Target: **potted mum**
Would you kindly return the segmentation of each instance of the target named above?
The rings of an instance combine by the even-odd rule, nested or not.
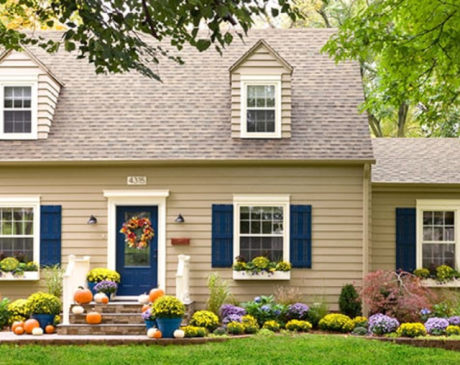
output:
[[[31,317],[35,319],[40,323],[40,327],[44,330],[47,325],[53,325],[55,320],[55,316],[61,312],[62,304],[60,299],[54,295],[42,292],[38,292],[33,294],[27,299],[26,304],[27,309],[31,313]]]
[[[109,280],[105,280],[98,282],[94,287],[94,291],[97,293],[104,293],[110,299],[113,293],[114,294],[115,294],[118,288],[118,284],[116,282]]]
[[[152,310],[156,318],[157,323],[160,330],[164,338],[173,338],[173,334],[175,330],[179,328],[183,317],[185,313],[185,305],[178,299],[172,296],[163,296],[155,301],[153,304]]]
[[[121,280],[120,274],[113,270],[105,268],[96,268],[89,271],[87,275],[88,288],[92,291],[93,295],[97,293],[94,289],[96,284],[102,281],[111,281],[119,284]]]
[[[143,312],[142,313],[141,315],[145,323],[147,330],[154,327],[157,327],[157,324],[155,314],[152,309],[153,308],[149,308]]]
[[[233,280],[290,280],[290,272],[292,265],[286,261],[270,261],[270,259],[264,256],[255,257],[252,261],[247,262],[243,256],[238,256],[232,267],[233,269]]]

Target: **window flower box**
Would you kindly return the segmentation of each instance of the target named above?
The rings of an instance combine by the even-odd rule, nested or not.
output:
[[[233,280],[290,280],[290,271],[284,272],[280,271],[276,271],[272,273],[264,271],[258,273],[254,273],[245,271],[233,271]]]
[[[0,277],[0,281],[37,281],[41,278],[38,271],[28,271],[15,276],[10,272],[2,272]]]
[[[459,279],[455,279],[450,281],[442,282],[442,283],[434,279],[423,279],[422,281],[423,285],[424,285],[431,288],[460,288],[460,281]]]

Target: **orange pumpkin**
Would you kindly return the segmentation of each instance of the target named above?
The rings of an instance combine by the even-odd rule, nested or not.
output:
[[[109,298],[106,296],[102,298],[101,301],[103,304],[108,304],[109,302]]]
[[[33,329],[36,328],[40,327],[39,322],[35,319],[28,319],[24,324],[24,329],[27,334],[32,334]]]
[[[154,332],[153,337],[154,338],[162,338],[162,332],[159,330],[158,330]]]
[[[152,289],[149,294],[149,298],[152,303],[156,300],[165,295],[164,291],[162,289],[158,288],[154,289]]]
[[[47,325],[45,328],[45,333],[50,334],[54,333],[55,331],[55,327],[52,325]]]
[[[16,335],[20,335],[24,334],[24,328],[22,326],[19,326],[15,327],[13,331]]]
[[[12,326],[12,328],[11,328],[14,333],[16,331],[14,330],[18,327],[24,327],[24,321],[15,321]]]
[[[74,297],[74,301],[79,304],[87,304],[91,302],[93,298],[92,292],[88,289],[82,288],[84,287],[79,287],[79,289],[75,292]]]
[[[86,322],[89,324],[100,324],[102,321],[102,315],[98,312],[93,309],[93,310],[86,315]]]
[[[151,308],[150,307],[150,306],[146,304],[144,305],[143,305],[142,309],[142,313]]]

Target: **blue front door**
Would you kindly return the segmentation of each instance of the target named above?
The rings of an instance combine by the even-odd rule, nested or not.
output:
[[[136,296],[149,291],[153,288],[157,287],[157,267],[158,229],[158,206],[117,206],[116,217],[117,222],[116,257],[116,270],[121,274],[121,282],[117,292],[117,296]],[[125,235],[119,232],[124,223],[129,221],[132,217],[147,218],[151,221],[154,232],[154,236],[147,248],[140,249],[133,247],[129,247],[125,240]]]

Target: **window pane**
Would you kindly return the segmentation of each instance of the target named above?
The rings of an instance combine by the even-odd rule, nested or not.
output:
[[[13,104],[13,100],[9,99],[5,99],[4,102],[4,107],[7,108],[12,108]]]
[[[4,111],[4,129],[5,133],[31,133],[31,111]]]
[[[13,97],[13,87],[5,87],[4,90],[4,97],[7,98],[12,99]]]
[[[244,220],[248,220],[249,218],[249,207],[241,207],[240,210],[240,218]]]
[[[275,132],[275,110],[247,110],[247,132]]]
[[[33,238],[10,238],[0,237],[0,252],[2,252],[4,256],[9,257],[18,257],[18,258],[22,257],[22,260],[25,262],[33,261]]]
[[[444,231],[444,240],[447,241],[454,241],[455,239],[454,230],[455,232],[454,227],[446,227]]]
[[[442,225],[443,223],[444,212],[435,211],[434,214],[434,225]]]
[[[454,225],[454,212],[450,211],[446,211],[448,212],[445,212],[445,225]]]
[[[250,224],[249,221],[241,221],[240,224],[240,233],[243,234],[248,234],[249,232],[249,228]]]
[[[455,244],[423,244],[422,263],[423,267],[428,268],[433,267],[437,267],[441,265],[447,265],[453,268],[455,267]]]
[[[433,240],[436,241],[442,241],[443,239],[443,228],[441,227],[435,227],[433,230]]]
[[[424,211],[423,214],[423,224],[426,225],[432,225],[433,221],[433,212]]]
[[[283,259],[283,237],[240,237],[240,255],[249,261],[259,256],[264,256],[268,257],[272,261],[279,261]]]
[[[255,107],[256,94],[255,87],[256,86],[248,86],[247,91],[247,106],[250,107]]]

